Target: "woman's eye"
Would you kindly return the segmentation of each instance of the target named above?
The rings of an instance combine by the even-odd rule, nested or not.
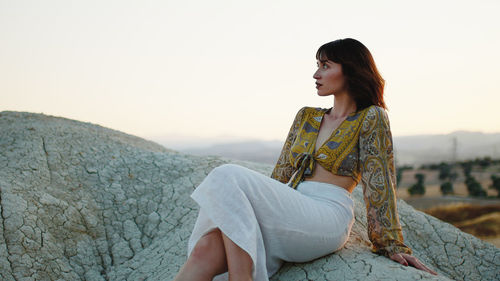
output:
[[[329,68],[328,67],[328,65],[326,64],[322,64],[322,68],[325,69]]]

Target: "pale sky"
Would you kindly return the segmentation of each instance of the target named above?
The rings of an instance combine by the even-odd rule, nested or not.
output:
[[[461,1],[217,1],[100,1],[44,1],[0,0],[0,110],[26,111],[58,116],[89,122],[150,139],[166,138],[189,139],[216,138],[226,136],[267,140],[283,140],[297,111],[303,106],[328,107],[333,106],[333,97],[317,97],[312,76],[316,68],[315,53],[319,45],[336,39],[350,37],[359,40],[369,48],[386,83],[386,97],[393,136],[447,133],[458,130],[500,132],[499,108],[500,104],[500,19],[500,0]]]

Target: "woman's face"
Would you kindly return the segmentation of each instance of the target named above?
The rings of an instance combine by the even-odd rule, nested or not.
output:
[[[343,74],[341,65],[329,60],[321,60],[323,59],[317,61],[318,68],[316,72],[314,73],[313,78],[316,79],[316,84],[317,94],[320,96],[326,96],[340,93],[344,91],[345,78]]]

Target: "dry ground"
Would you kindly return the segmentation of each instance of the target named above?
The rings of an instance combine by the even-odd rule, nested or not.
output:
[[[500,204],[488,205],[483,206],[466,203],[452,203],[452,204],[434,207],[423,211],[435,217],[452,224],[463,231],[473,235],[481,239],[490,242],[500,249]]]

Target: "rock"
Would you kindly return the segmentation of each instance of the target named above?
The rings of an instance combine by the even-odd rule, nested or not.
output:
[[[0,280],[172,280],[186,258],[187,242],[199,208],[189,195],[214,167],[229,162],[236,163],[269,175],[273,166],[211,157],[200,157],[179,153],[142,139],[92,124],[38,114],[15,112],[0,112]],[[306,263],[287,263],[271,280],[450,280],[500,280],[500,250],[439,220],[417,211],[402,201],[397,201],[406,241],[417,257],[440,274],[436,277],[410,267],[400,265],[384,257],[371,253],[366,231],[366,218],[361,189],[359,186],[353,193],[356,207],[356,221],[349,241],[340,252]]]

